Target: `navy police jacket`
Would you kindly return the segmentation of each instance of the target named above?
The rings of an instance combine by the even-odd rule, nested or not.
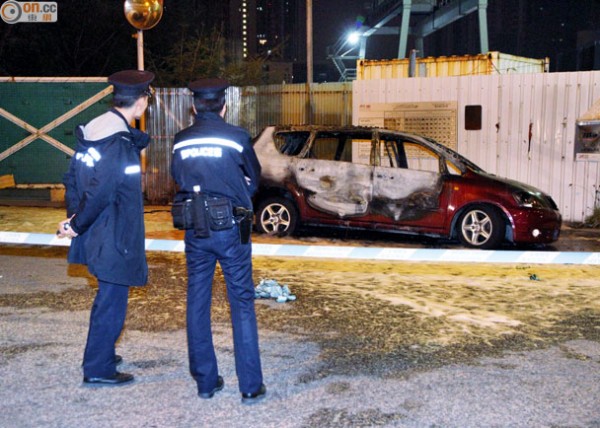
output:
[[[200,191],[210,196],[225,197],[231,200],[234,207],[243,207],[247,209],[252,209],[252,195],[256,192],[260,176],[261,167],[251,143],[250,134],[243,128],[229,124],[217,113],[202,113],[197,115],[193,125],[175,134],[171,167],[171,174],[178,185],[180,194],[188,194],[194,192],[194,186],[200,186]]]
[[[82,125],[75,130],[78,142],[75,153],[71,160],[68,172],[63,176],[66,190],[65,198],[68,217],[75,216],[70,222],[72,229],[80,235],[72,240],[68,256],[68,262],[87,265],[91,274],[104,281],[129,286],[146,285],[148,268],[145,253],[145,233],[143,215],[143,199],[141,183],[140,151],[148,145],[149,135],[129,126],[125,121],[128,131],[122,131],[96,141],[89,141],[84,138]],[[119,112],[113,109],[111,111],[125,120]]]

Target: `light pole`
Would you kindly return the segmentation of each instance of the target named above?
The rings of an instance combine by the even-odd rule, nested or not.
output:
[[[307,83],[309,84],[313,83],[313,39],[312,4],[312,0],[306,0],[307,18],[306,24],[307,30],[307,35],[306,33],[307,41]]]
[[[306,0],[306,8],[307,14],[306,25],[307,31],[306,29],[307,68],[306,89],[307,95],[306,112],[306,116],[308,124],[312,124],[312,102],[311,85],[313,82],[313,41],[312,4],[312,0]]]

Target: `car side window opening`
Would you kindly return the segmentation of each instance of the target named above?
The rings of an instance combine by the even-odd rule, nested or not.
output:
[[[369,159],[371,144],[371,138],[370,134],[365,134],[331,133],[323,132],[316,135],[312,143],[309,151],[307,157],[313,159],[354,163],[361,164],[369,164]]]
[[[405,152],[401,149],[401,144],[394,140],[385,139],[381,139],[380,165],[385,167],[400,168],[408,168]]]
[[[380,139],[380,156],[379,165],[383,167],[409,169],[426,171],[440,173],[439,159],[439,155],[427,148],[415,142],[386,138],[382,136]]]
[[[433,172],[439,174],[441,168],[439,155],[428,148],[414,142],[406,141],[402,143],[408,164],[408,169]]]
[[[443,162],[440,155],[426,146],[414,141],[406,140],[389,135],[380,135],[379,156],[379,165],[383,167],[408,169],[422,171],[433,172],[437,174],[444,173],[451,168],[453,174],[460,174],[460,170],[452,164],[447,165],[445,159]]]
[[[280,153],[284,155],[291,156],[296,156],[300,154],[310,136],[310,132],[296,132],[283,132],[277,133],[274,137],[275,146]]]
[[[309,152],[308,157],[312,159],[325,160],[331,161],[336,160],[336,155],[338,152],[338,148],[340,144],[343,144],[343,141],[340,141],[337,136],[329,134],[318,134],[313,141]]]

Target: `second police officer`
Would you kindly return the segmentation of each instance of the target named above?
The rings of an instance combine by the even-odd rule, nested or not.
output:
[[[174,205],[174,224],[185,230],[185,248],[188,277],[187,306],[187,333],[190,372],[197,383],[200,398],[210,398],[224,387],[224,381],[219,372],[212,338],[211,323],[212,282],[218,260],[225,279],[231,314],[236,371],[242,403],[253,404],[266,396],[266,388],[263,382],[254,302],[250,234],[252,219],[252,196],[257,189],[261,167],[251,144],[250,135],[245,129],[226,123],[224,119],[226,110],[225,91],[229,85],[224,79],[201,79],[188,84],[193,96],[194,124],[175,135],[171,168],[172,175],[179,188]],[[177,221],[176,206],[182,207]]]
[[[84,384],[92,386],[120,385],[133,381],[133,375],[117,371],[116,367],[122,359],[115,351],[115,345],[123,329],[127,311],[129,287],[146,285],[148,272],[144,243],[145,236],[143,214],[144,210],[140,160],[141,152],[148,144],[150,139],[147,133],[131,127],[130,123],[144,114],[151,94],[150,82],[155,78],[151,72],[135,70],[125,70],[109,75],[108,82],[113,85],[113,108],[84,125],[76,127],[77,148],[64,179],[66,191],[65,198],[68,218],[59,223],[58,236],[73,238],[69,249],[68,258],[69,263],[85,264],[98,281],[98,289],[91,311],[88,335],[83,360]]]

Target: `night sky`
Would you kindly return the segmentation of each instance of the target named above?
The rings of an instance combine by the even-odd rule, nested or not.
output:
[[[114,55],[130,55],[135,46],[135,42],[131,40],[132,29],[124,18],[122,2],[104,2],[95,5],[93,13],[85,13],[84,9],[80,8],[78,0],[65,0],[59,3],[58,14],[58,22],[53,24],[31,24],[21,23],[13,25],[0,21],[0,74],[37,75],[42,71],[54,68],[53,73],[62,75],[67,74],[94,75],[110,73],[120,62],[113,59],[106,65],[96,60],[81,60],[82,53],[99,48],[98,54],[105,57],[107,51]],[[313,55],[315,61],[326,61],[326,47],[335,44],[339,38],[354,28],[357,17],[370,0],[313,0]],[[172,46],[178,42],[177,37],[181,27],[189,26],[178,22],[178,16],[183,5],[189,6],[193,4],[200,12],[199,16],[213,23],[227,7],[217,7],[208,0],[165,0],[165,11],[162,19],[156,27],[148,32],[145,40],[150,51],[160,38],[163,46]],[[195,20],[197,28],[202,29],[206,24]],[[50,59],[42,61],[40,55],[49,55]],[[102,50],[108,43],[112,43],[112,48]],[[42,46],[52,39],[50,48]],[[306,33],[296,35],[306,40]],[[76,36],[76,32],[82,32],[83,37]],[[63,67],[53,63],[62,61]],[[73,46],[75,41],[84,45]],[[99,34],[99,39],[94,38],[94,34]],[[56,52],[61,49],[66,52]]]
[[[327,46],[334,45],[341,36],[346,34],[355,28],[356,19],[360,14],[363,9],[364,0],[313,0],[313,35],[314,51],[313,53],[315,60],[324,59],[326,56],[326,50]]]

